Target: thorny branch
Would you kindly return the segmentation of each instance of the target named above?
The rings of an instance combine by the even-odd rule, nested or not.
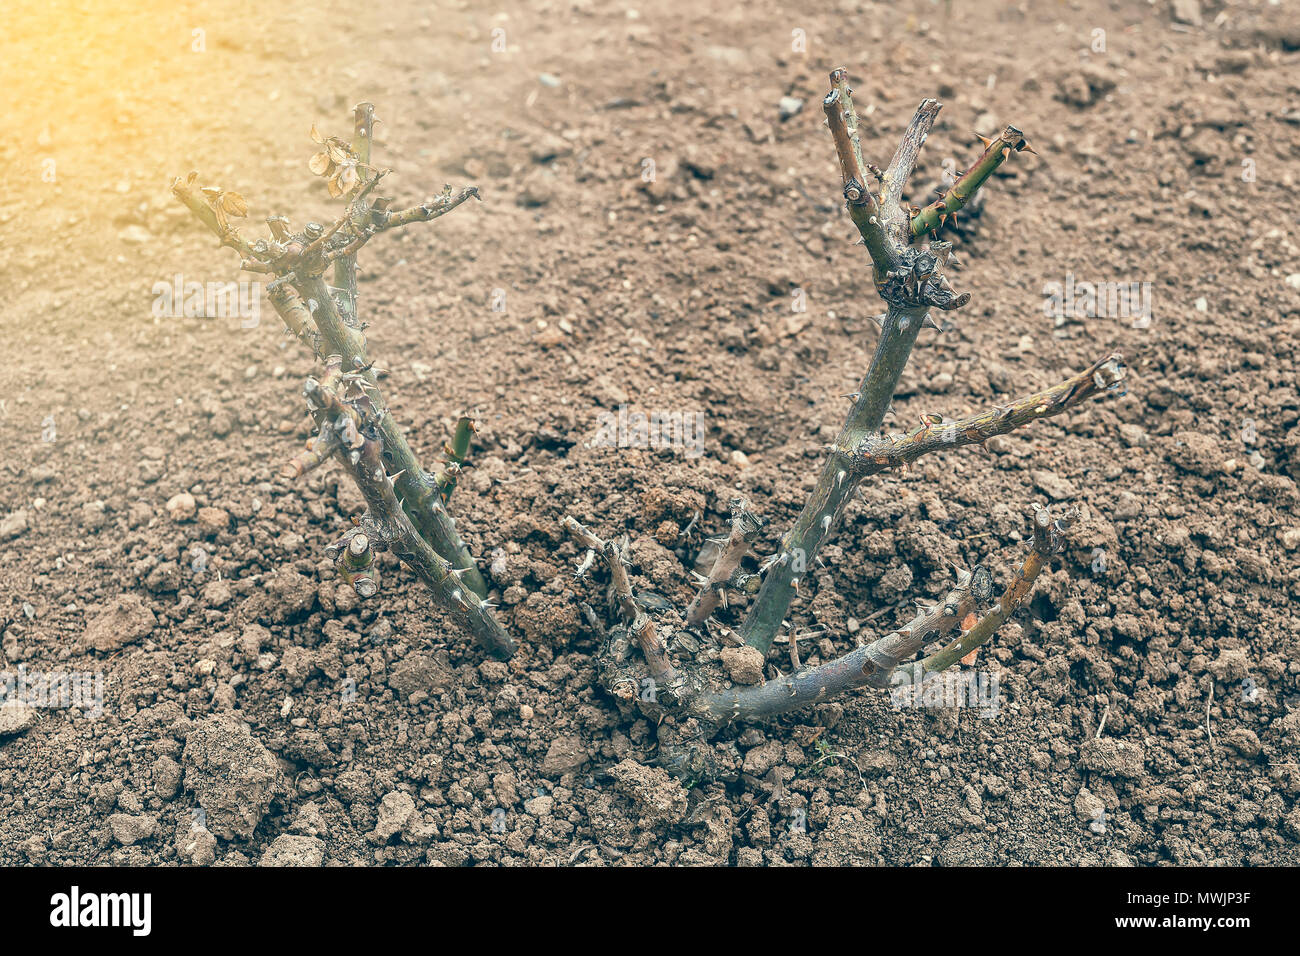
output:
[[[736,498],[731,501],[732,524],[729,536],[720,542],[720,549],[713,566],[686,612],[687,625],[699,625],[709,618],[719,604],[726,608],[726,592],[728,588],[743,590],[752,582],[757,583],[757,576],[744,574],[740,569],[742,560],[765,523],[761,517],[749,511],[746,500]]]
[[[884,418],[922,326],[934,324],[929,309],[957,309],[969,302],[970,293],[955,293],[943,273],[952,253],[950,243],[932,240],[927,250],[913,246],[912,210],[903,206],[900,196],[941,106],[935,99],[924,99],[914,114],[885,172],[880,174],[881,190],[877,198],[861,187],[861,152],[846,71],[839,69],[830,74],[832,89],[823,102],[841,170],[847,206],[872,260],[874,285],[887,306],[873,360],[857,391],[852,394],[849,414],[810,498],[775,556],[769,560],[762,586],[740,629],[745,642],[766,655],[796,594],[800,574],[813,564],[864,474],[846,464],[844,452],[868,448],[878,439]],[[991,167],[962,187],[973,191],[993,171]]]
[[[698,705],[712,720],[723,721],[762,719],[825,700],[846,691],[865,686],[884,688],[890,687],[890,678],[900,661],[912,656],[925,644],[932,642],[958,625],[975,607],[977,586],[988,580],[988,571],[978,569],[974,572],[960,572],[958,583],[941,602],[919,612],[908,624],[868,645],[861,646],[832,661],[754,686],[734,688],[702,695]]]
[[[1115,386],[1123,380],[1126,370],[1119,355],[1112,354],[1062,383],[1006,406],[999,406],[975,416],[954,421],[935,415],[924,417],[919,428],[903,436],[870,438],[850,451],[833,446],[832,453],[843,458],[851,472],[860,478],[888,469],[906,467],[925,454],[972,444],[982,446],[989,438],[1008,433],[1040,419],[1058,415]]]
[[[197,173],[172,181],[172,191],[221,241],[241,254],[243,269],[275,276],[268,288],[268,297],[287,327],[327,368],[323,380],[308,379],[305,393],[320,430],[307,449],[288,461],[282,472],[286,478],[298,478],[332,456],[343,464],[364,494],[370,510],[341,546],[330,549],[344,576],[363,598],[376,593],[378,581],[374,553],[387,549],[400,557],[418,574],[438,600],[463,620],[482,644],[498,657],[508,657],[515,647],[482,600],[488,588],[445,507],[468,450],[472,426],[467,418],[459,422],[442,469],[435,476],[424,471],[384,403],[357,311],[356,255],[371,237],[386,230],[438,218],[479,193],[474,186],[455,191],[448,185],[438,197],[394,213],[389,198],[369,198],[388,172],[371,167],[374,105],[362,102],[354,110],[354,137],[351,144],[311,131],[322,149],[309,164],[314,173],[327,177],[331,195],[347,199],[346,211],[328,227],[310,221],[297,233],[284,216],[267,218],[270,237],[247,241],[230,222],[247,214],[246,202],[237,193],[197,185]],[[322,277],[327,268],[333,268],[333,288]]]
[[[358,298],[356,248],[336,258],[333,265],[334,287],[338,290],[340,307],[355,321],[358,314]],[[368,168],[371,161],[374,126],[377,121],[372,103],[363,102],[354,107],[354,134],[350,150],[356,156],[358,164]],[[354,232],[358,228],[357,221],[364,222],[370,209],[375,205],[353,201],[348,204],[349,231]]]
[[[873,283],[887,307],[871,366],[850,399],[850,410],[810,497],[776,553],[760,564],[761,587],[740,628],[741,639],[765,658],[796,591],[862,480],[887,469],[905,468],[924,454],[976,443],[1082,405],[1086,400],[1121,389],[1126,370],[1119,355],[1109,355],[1059,384],[1019,400],[958,420],[928,414],[906,435],[883,435],[881,426],[920,331],[926,325],[938,328],[929,311],[960,309],[971,295],[954,291],[943,272],[951,260],[951,244],[930,237],[927,248],[915,244],[937,232],[1013,152],[1032,151],[1020,131],[1008,126],[997,140],[985,141],[985,153],[936,201],[923,210],[903,203],[903,193],[941,104],[929,98],[919,105],[884,173],[863,159],[859,124],[845,70],[835,70],[823,105],[838,160],[845,204],[871,258]],[[997,604],[976,620],[977,609],[993,597],[993,575],[984,567],[958,572],[956,584],[942,600],[919,611],[905,626],[817,667],[800,667],[794,653],[795,672],[763,682],[741,648],[729,667],[737,686],[709,684],[693,661],[672,662],[633,597],[621,553],[568,517],[564,525],[590,550],[579,573],[589,566],[597,550],[607,557],[624,616],[635,623],[650,670],[672,668],[682,679],[668,709],[659,701],[637,704],[659,726],[660,762],[678,774],[710,773],[710,738],[733,721],[766,718],[861,687],[887,688],[905,674],[919,679],[952,666],[987,641],[1027,597],[1042,566],[1059,550],[1076,512],[1057,517],[1035,506],[1033,547]],[[697,633],[731,588],[748,592],[757,576],[743,573],[741,563],[762,525],[739,498],[732,503],[732,528],[684,616]],[[611,639],[605,649],[619,666],[601,668],[606,686],[624,708],[632,704],[625,687],[637,683],[622,662],[622,645]],[[956,630],[948,644],[921,660],[906,663]]]
[[[1022,567],[1008,586],[996,605],[969,631],[963,634],[939,651],[911,665],[908,672],[912,678],[920,677],[947,669],[990,639],[999,627],[1014,614],[1027,598],[1039,573],[1051,556],[1063,550],[1066,533],[1078,518],[1078,509],[1070,509],[1058,518],[1054,518],[1046,507],[1036,507],[1033,516],[1033,546]]]
[[[822,102],[839,160],[847,209],[859,231],[878,270],[894,262],[891,246],[884,230],[884,218],[881,205],[866,183],[856,111],[853,104],[845,70],[836,70],[831,75],[832,89]],[[878,178],[880,170],[874,170]]]
[[[563,519],[563,526],[581,545],[602,556],[610,571],[612,586],[616,603],[644,657],[651,677],[666,689],[680,683],[680,677],[669,659],[666,649],[656,630],[653,620],[635,601],[624,561],[622,547],[614,542],[603,540],[591,532],[570,515]]]
[[[965,206],[974,194],[1003,162],[1009,157],[1011,151],[1036,153],[1020,131],[1008,125],[997,138],[991,140],[980,137],[986,150],[970,169],[957,176],[953,184],[940,199],[933,202],[922,210],[913,208],[913,215],[910,224],[911,236],[918,238],[930,232],[937,232],[950,218],[955,225],[957,212]]]
[[[356,590],[361,597],[371,597],[377,589],[372,550],[388,550],[404,561],[420,578],[434,597],[464,625],[487,651],[504,660],[512,655],[515,643],[494,618],[489,605],[463,583],[464,574],[436,552],[419,533],[397,501],[393,478],[386,471],[375,427],[377,410],[361,374],[343,372],[342,356],[333,355],[328,358],[323,379],[309,378],[304,387],[309,409],[323,432],[331,428],[339,441],[336,456],[353,477],[369,507],[358,526],[328,550],[346,580],[363,582]]]
[[[910,683],[953,666],[992,637],[998,628],[1023,604],[1044,564],[1063,548],[1064,536],[1078,516],[1074,508],[1055,519],[1046,507],[1033,506],[1033,545],[1023,564],[996,605],[972,626],[936,653],[900,669],[900,664],[962,623],[981,601],[987,601],[992,592],[992,578],[984,568],[959,573],[958,584],[941,602],[923,610],[904,627],[829,662],[759,685],[702,695],[697,704],[713,718],[726,721],[762,719],[825,700],[850,689],[866,686],[885,690],[905,675]]]

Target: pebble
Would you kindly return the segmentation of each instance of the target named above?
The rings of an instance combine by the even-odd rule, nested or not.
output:
[[[1252,730],[1243,727],[1231,728],[1223,733],[1220,738],[1220,742],[1245,758],[1252,759],[1258,756],[1262,748],[1259,738]]]
[[[1199,26],[1203,23],[1199,0],[1173,0],[1172,7],[1172,17],[1174,21],[1193,26]]]
[[[103,607],[90,622],[83,634],[83,642],[87,647],[103,652],[111,652],[127,644],[141,639],[149,635],[157,624],[154,614],[138,595],[129,593],[121,595]]]
[[[554,802],[554,798],[548,795],[544,795],[528,799],[524,804],[525,811],[532,816],[536,818],[540,818],[548,816],[552,813]]]
[[[35,708],[14,701],[10,701],[0,708],[0,738],[18,735],[25,732],[37,723],[37,714]]]
[[[1142,746],[1128,741],[1111,738],[1097,738],[1084,742],[1079,751],[1078,766],[1084,769],[1098,773],[1104,777],[1120,777],[1132,779],[1140,778],[1144,774],[1145,751]]]
[[[1098,819],[1105,809],[1105,804],[1100,798],[1093,794],[1086,788],[1081,788],[1074,802],[1074,811],[1077,818],[1083,822],[1089,822]]]
[[[182,522],[191,520],[195,515],[197,511],[196,501],[192,495],[186,492],[182,492],[175,495],[166,502],[166,510],[173,521]]]
[[[784,121],[796,116],[802,109],[804,105],[804,100],[800,98],[785,96],[780,99],[778,106],[780,119]]]
[[[182,761],[185,772],[183,784],[204,811],[206,828],[221,839],[249,839],[269,808],[274,795],[283,791],[283,782],[279,766],[274,756],[251,733],[247,725],[231,714],[212,714],[194,724],[187,736]]]
[[[197,523],[200,531],[206,535],[213,535],[227,530],[230,522],[230,515],[223,509],[209,506],[198,509],[197,516]]]
[[[157,822],[154,817],[146,814],[136,816],[124,813],[117,813],[110,816],[107,821],[115,841],[124,846],[128,846],[151,837],[157,829]]]
[[[528,208],[536,208],[546,205],[551,202],[555,194],[555,190],[551,182],[542,178],[535,178],[525,183],[517,197],[518,205]]]
[[[1064,500],[1076,497],[1078,493],[1077,488],[1068,480],[1049,470],[1035,470],[1030,473],[1034,484],[1054,500]]]
[[[558,345],[565,340],[565,334],[557,327],[548,325],[533,336],[533,340],[535,344],[543,348],[550,348]]]
[[[1149,442],[1148,433],[1140,426],[1135,424],[1125,423],[1119,426],[1120,437],[1128,447],[1135,447],[1144,446]]]
[[[576,771],[589,761],[590,757],[586,751],[580,738],[573,735],[561,735],[553,740],[540,766],[541,775],[548,777],[557,777]]]
[[[377,821],[374,833],[381,841],[386,841],[402,829],[415,811],[415,803],[410,795],[402,791],[392,791],[385,795],[380,802]]]
[[[0,520],[0,541],[11,540],[20,536],[28,530],[28,515],[26,510],[19,509]]]
[[[215,861],[216,839],[205,827],[195,825],[187,821],[178,826],[174,845],[178,855],[181,859],[195,866],[207,866]]]
[[[1172,437],[1173,445],[1167,452],[1168,458],[1181,469],[1207,477],[1216,474],[1225,469],[1224,456],[1216,439],[1210,435],[1187,431],[1174,432]]]
[[[322,865],[325,853],[325,844],[320,840],[310,836],[289,834],[281,834],[268,846],[260,860],[259,867],[318,867]]]

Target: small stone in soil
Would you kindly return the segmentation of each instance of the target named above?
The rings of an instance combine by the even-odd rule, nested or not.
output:
[[[194,497],[186,492],[181,492],[169,499],[166,504],[166,510],[173,521],[182,522],[192,519],[196,515],[197,507]]]

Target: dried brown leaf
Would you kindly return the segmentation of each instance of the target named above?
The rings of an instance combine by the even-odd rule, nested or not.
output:
[[[231,215],[242,218],[247,216],[248,211],[246,202],[242,196],[235,192],[225,192],[221,199],[221,204],[224,211]]]
[[[309,168],[314,175],[321,176],[329,175],[332,164],[330,156],[327,151],[320,151],[312,156],[309,162]]]
[[[356,168],[355,163],[349,163],[340,167],[339,172],[337,177],[340,188],[345,192],[350,191],[357,183],[359,179]]]

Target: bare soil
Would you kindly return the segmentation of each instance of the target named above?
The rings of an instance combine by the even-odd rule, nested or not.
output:
[[[103,674],[103,711],[11,707],[0,714],[0,863],[192,864],[1281,864],[1300,860],[1298,426],[1300,39],[1294,5],[1259,2],[887,3],[604,3],[262,3],[9,1],[0,12],[0,61],[10,116],[0,147],[0,323],[12,355],[0,392],[0,672]],[[757,551],[766,556],[799,509],[874,347],[879,301],[839,200],[835,156],[819,110],[829,69],[849,66],[870,128],[863,145],[882,166],[922,97],[946,103],[918,168],[918,185],[978,155],[975,137],[1013,122],[1041,154],[1015,156],[956,237],[971,304],[922,337],[895,405],[897,428],[930,411],[958,415],[1050,385],[1116,348],[1132,367],[1127,393],[975,449],[930,458],[865,490],[790,614],[805,661],[818,662],[889,629],[952,584],[949,562],[1010,570],[1021,550],[1028,502],[1077,503],[1087,517],[1031,603],[974,665],[1000,682],[999,709],[895,707],[887,694],[864,693],[722,739],[744,765],[732,780],[682,785],[654,769],[654,728],[625,722],[594,682],[596,636],[577,604],[603,606],[599,583],[573,579],[578,552],[557,527],[564,513],[634,542],[635,585],[684,608],[703,537],[724,530],[729,497],[742,492],[770,522]],[[392,409],[429,462],[464,409],[481,428],[453,507],[522,647],[510,664],[490,662],[393,566],[378,597],[361,604],[321,554],[362,504],[330,468],[292,486],[275,475],[310,433],[299,386],[313,364],[265,306],[260,323],[153,315],[154,283],[233,278],[237,264],[168,194],[169,178],[190,172],[247,196],[253,217],[333,218],[323,183],[308,174],[309,126],[347,136],[353,102],[374,101],[393,195],[415,201],[451,184],[478,183],[485,201],[367,248],[360,303]],[[622,406],[706,414],[705,454],[590,446],[601,414]],[[1044,286],[1075,281],[1151,283],[1152,320],[1047,317]],[[782,97],[804,101],[783,120]]]

